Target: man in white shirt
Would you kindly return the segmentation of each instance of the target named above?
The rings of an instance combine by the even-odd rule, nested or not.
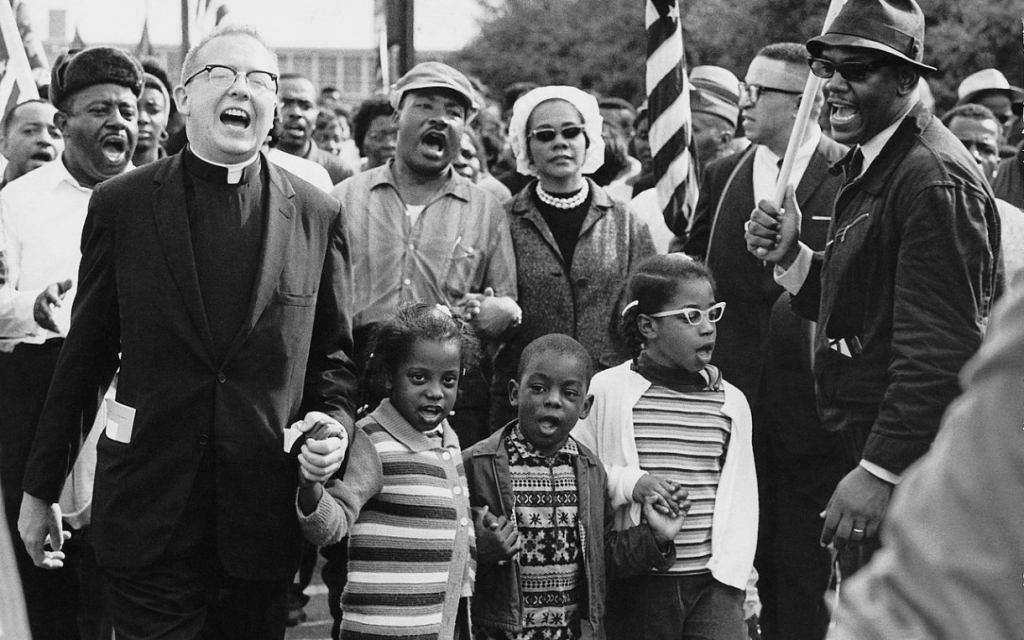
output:
[[[857,146],[843,162],[846,181],[835,203],[829,242],[822,256],[800,242],[800,208],[788,194],[781,209],[764,201],[752,212],[746,235],[748,248],[756,257],[776,264],[775,278],[792,293],[795,311],[817,322],[814,366],[819,411],[826,429],[840,433],[850,470],[838,486],[826,510],[821,542],[841,549],[858,545],[866,557],[877,545],[877,533],[893,490],[906,468],[927,451],[936,434],[943,412],[958,392],[957,373],[979,345],[993,296],[999,253],[999,225],[992,191],[962,144],[918,102],[918,77],[935,69],[923,63],[924,16],[914,0],[849,0],[825,34],[807,42],[812,72],[824,79],[833,135],[837,141]]]
[[[825,433],[817,416],[809,361],[810,343],[806,322],[794,316],[786,300],[775,304],[785,290],[772,280],[772,266],[748,253],[743,236],[744,224],[758,201],[772,197],[809,73],[804,44],[776,43],[762,48],[751,62],[739,90],[742,122],[751,146],[744,151],[711,163],[705,168],[694,223],[683,251],[706,261],[715,275],[718,299],[728,303],[728,311],[719,324],[713,363],[720,367],[725,378],[743,391],[752,408],[754,452],[758,478],[760,510],[757,557],[758,589],[763,607],[760,619],[764,639],[813,640],[823,638],[829,617],[823,601],[830,569],[828,552],[820,548],[821,512],[843,474],[836,438]],[[816,251],[824,248],[831,216],[819,213],[829,208],[843,182],[828,169],[846,154],[847,148],[824,136],[815,122],[824,98],[819,93],[812,108],[810,129],[796,156],[790,183],[796,185],[797,199],[803,211],[802,238]]]
[[[0,151],[7,161],[0,184],[0,188],[30,171],[55,160],[60,156],[64,148],[63,137],[54,121],[55,109],[49,102],[39,99],[32,99],[20,103],[9,109],[3,120],[0,136]]]
[[[94,47],[60,58],[53,67],[50,96],[57,111],[53,119],[66,141],[61,161],[47,163],[0,190],[0,209],[9,282],[0,293],[0,428],[0,472],[7,520],[14,536],[22,497],[22,479],[40,414],[59,353],[68,330],[78,274],[81,235],[92,190],[98,184],[129,169],[137,135],[137,99],[143,87],[143,71],[138,61],[118,49]],[[25,592],[33,638],[77,638],[78,580],[75,571],[49,572],[35,566],[22,545],[15,546]],[[68,562],[75,564],[76,542],[65,549]]]

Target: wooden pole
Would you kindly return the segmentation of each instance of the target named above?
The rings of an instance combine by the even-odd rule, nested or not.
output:
[[[810,123],[810,114],[816,97],[823,83],[822,79],[809,72],[800,105],[773,193],[774,203],[777,207],[781,207],[784,199],[786,188],[789,183],[798,150],[805,140]],[[831,24],[847,0],[831,0],[822,31],[822,36],[827,32]]]

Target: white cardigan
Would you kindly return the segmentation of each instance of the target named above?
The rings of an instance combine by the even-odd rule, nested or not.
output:
[[[751,413],[747,402],[741,390],[724,381],[725,397],[722,413],[731,419],[732,429],[716,497],[715,508],[712,519],[712,556],[707,566],[717,581],[739,589],[745,589],[752,570],[758,530],[758,493],[751,438]],[[647,473],[640,468],[634,433],[633,408],[652,383],[631,369],[631,361],[594,375],[589,391],[596,397],[588,418],[580,420],[572,433],[573,437],[596,453],[604,465],[608,476],[608,493],[616,509],[616,528],[623,529],[640,524],[640,504],[631,504],[633,490],[638,480]]]

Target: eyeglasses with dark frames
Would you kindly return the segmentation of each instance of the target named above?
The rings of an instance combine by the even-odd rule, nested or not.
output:
[[[543,143],[552,142],[560,134],[564,139],[569,140],[575,139],[585,131],[583,125],[568,125],[559,130],[551,128],[541,128],[535,129],[528,134],[528,138],[534,138]]]
[[[860,82],[865,80],[869,74],[891,63],[890,59],[882,59],[871,61],[849,61],[837,63],[823,58],[809,57],[808,63],[812,73],[818,77],[827,79],[833,77],[837,70],[845,80],[851,82]]]
[[[226,89],[232,86],[242,73],[229,66],[216,64],[205,65],[205,66],[190,76],[184,81],[183,86],[187,86],[190,82],[203,73],[207,73],[210,85],[218,89]],[[253,70],[244,74],[248,86],[255,96],[270,91],[276,93],[278,89],[278,75],[267,71]]]
[[[803,91],[788,90],[780,88],[766,86],[758,84],[749,84],[741,81],[738,85],[740,95],[746,95],[751,105],[756,105],[762,94],[771,92],[792,95],[802,95]]]

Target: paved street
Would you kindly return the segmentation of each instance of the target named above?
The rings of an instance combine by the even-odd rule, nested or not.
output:
[[[305,608],[307,620],[298,626],[289,628],[286,634],[286,640],[329,640],[332,621],[327,602],[327,590],[320,577],[320,572],[324,559],[320,558],[311,584],[304,592],[312,598]]]

